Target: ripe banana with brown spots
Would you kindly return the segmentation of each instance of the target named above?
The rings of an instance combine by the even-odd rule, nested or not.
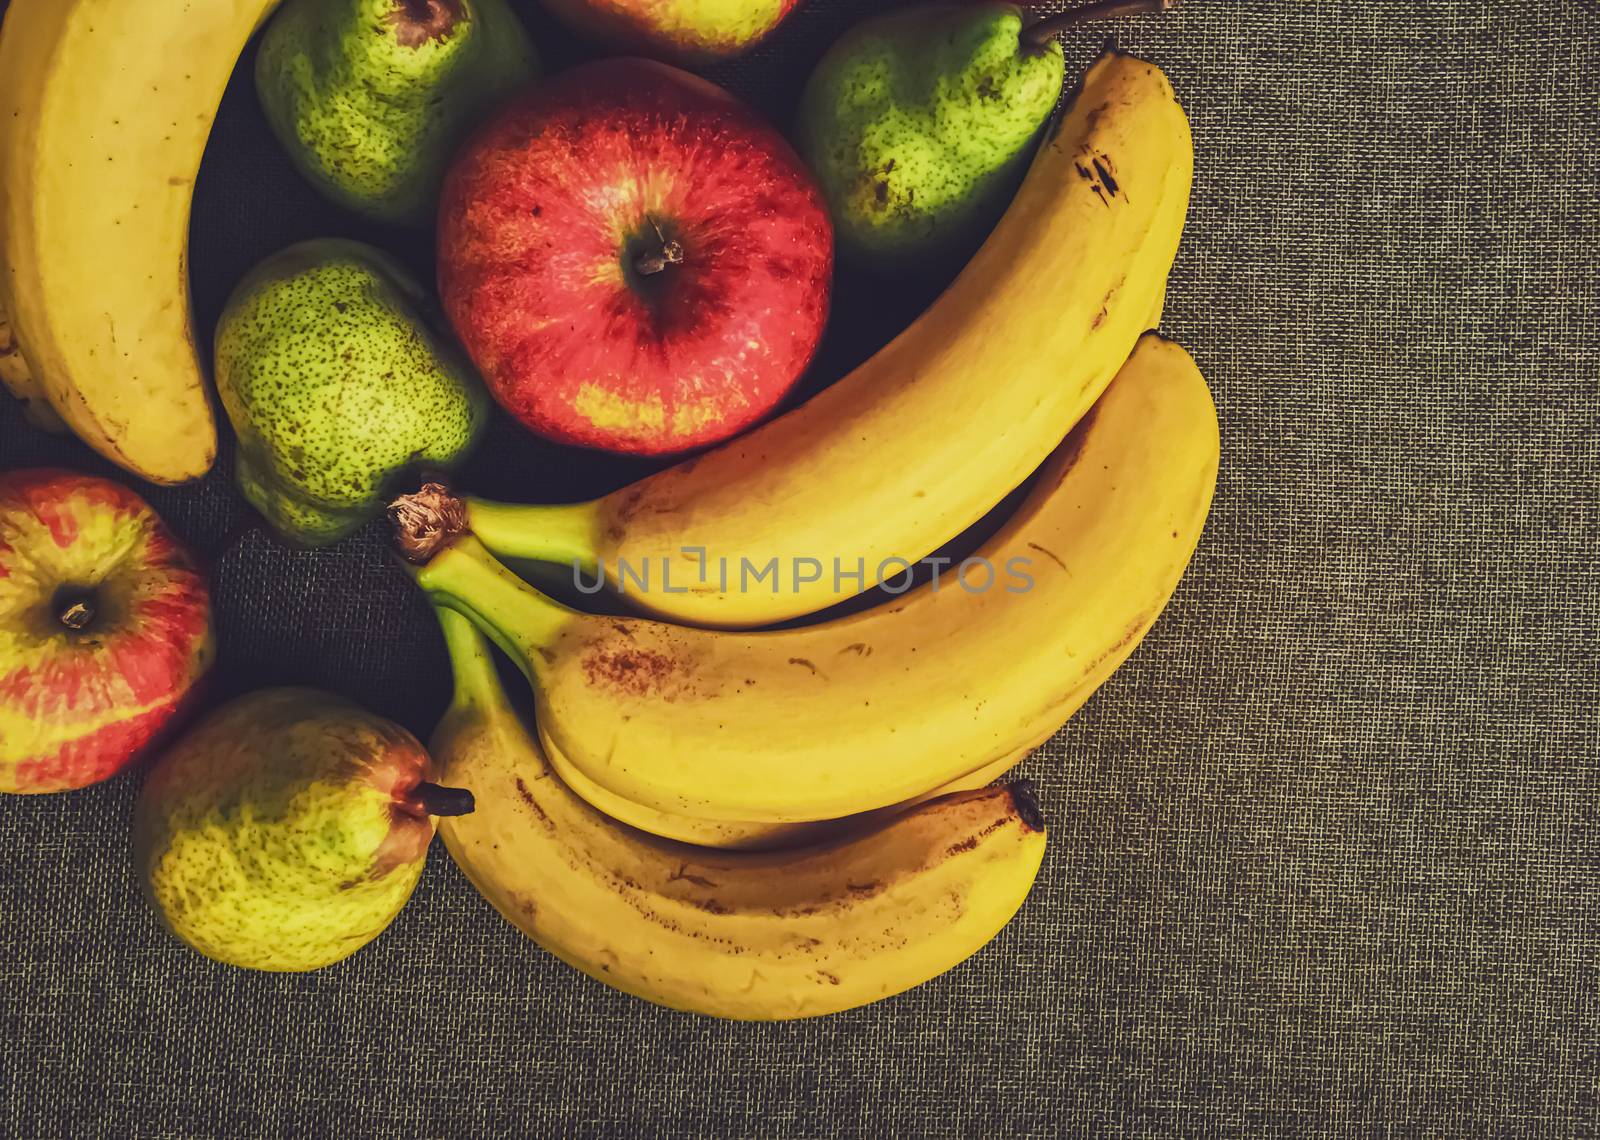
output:
[[[153,0],[11,0],[0,28],[0,247],[4,252],[0,302],[26,358],[26,371],[7,365],[8,386],[31,402],[39,396],[90,446],[133,473],[157,483],[178,483],[205,474],[215,456],[216,432],[191,320],[187,256],[192,190],[218,104],[244,45],[278,0],[207,0],[203,4]]]
[[[1033,753],[1028,747],[902,804],[837,819],[788,823],[712,820],[664,812],[635,803],[600,787],[567,760],[548,737],[540,741],[547,761],[568,788],[605,815],[651,835],[705,848],[733,851],[767,851],[811,845],[851,835],[939,796],[982,788],[1002,778]]]
[[[576,612],[546,597],[501,566],[471,534],[458,536],[414,575],[436,601],[467,613],[516,661],[532,681],[541,734],[588,780],[622,799],[671,815],[762,824],[832,819],[904,802],[1036,743],[1060,727],[1132,652],[1169,600],[1199,540],[1215,487],[1220,443],[1215,408],[1202,374],[1181,346],[1148,335],[1090,415],[1048,462],[1017,512],[975,555],[966,572],[951,566],[937,589],[931,583],[863,613],[810,626],[763,632],[718,631]],[[437,502],[407,501],[394,513],[403,530],[429,517],[445,527],[460,520],[459,503],[435,492]]]
[[[500,913],[545,949],[607,985],[665,1006],[719,1017],[748,1020],[793,1019],[845,1010],[891,996],[947,971],[986,945],[1021,907],[1038,873],[1045,848],[1045,830],[1029,791],[1019,784],[941,797],[849,841],[794,851],[756,854],[707,851],[646,836],[599,814],[564,786],[504,696],[483,638],[465,618],[440,611],[456,679],[456,697],[432,740],[431,751],[442,777],[473,791],[475,814],[441,821],[440,834],[460,868]]]

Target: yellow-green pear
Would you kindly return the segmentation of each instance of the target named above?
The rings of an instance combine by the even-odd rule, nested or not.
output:
[[[410,732],[337,696],[301,687],[260,691],[231,702],[192,730],[160,759],[147,780],[136,811],[135,856],[148,893],[165,923],[178,938],[209,958],[253,970],[313,971],[346,958],[379,935],[404,907],[421,875],[437,816],[471,812],[471,792],[428,784],[429,755]]]

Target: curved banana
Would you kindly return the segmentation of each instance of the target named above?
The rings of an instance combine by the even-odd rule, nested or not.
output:
[[[606,816],[651,835],[700,847],[732,851],[767,851],[813,845],[851,835],[939,796],[983,788],[1005,776],[1032,753],[1033,747],[1023,749],[929,792],[896,805],[838,819],[787,823],[771,823],[710,820],[664,812],[633,802],[611,792],[586,777],[547,738],[540,741],[546,760],[569,789]]]
[[[443,776],[474,791],[475,814],[441,821],[440,834],[460,868],[501,914],[544,948],[605,984],[665,1006],[726,1018],[762,1020],[808,1017],[852,1008],[893,995],[943,973],[979,950],[1007,923],[1024,901],[1041,866],[1046,836],[1034,802],[1021,785],[945,796],[849,842],[764,855],[709,852],[644,836],[604,818],[564,787],[504,697],[480,635],[458,615],[441,613],[456,676],[456,698],[433,738],[431,752]]]
[[[0,386],[7,390],[23,406],[25,418],[34,426],[43,430],[55,432],[64,431],[65,426],[48,406],[43,389],[32,376],[4,312],[0,308]],[[0,251],[0,265],[4,264],[3,251]]]
[[[679,580],[673,590],[624,591],[636,608],[685,624],[735,629],[770,624],[824,608],[897,573],[896,559],[920,560],[978,520],[1030,474],[1101,394],[1158,311],[1187,210],[1194,161],[1189,126],[1166,75],[1147,62],[1113,52],[1089,69],[1071,111],[1049,133],[1016,199],[991,237],[947,292],[909,329],[860,368],[797,409],[743,437],[592,503],[527,508],[469,500],[471,527],[487,547],[503,556],[565,562],[623,580],[623,565]],[[740,590],[742,570],[777,567],[776,584]]]
[[[645,619],[582,615],[549,599],[504,569],[468,534],[413,574],[434,599],[468,614],[517,661],[533,682],[541,731],[581,774],[618,796],[660,811],[709,819],[784,822],[835,818],[905,801],[1037,741],[1059,727],[1129,655],[1167,604],[1198,542],[1214,490],[1219,454],[1218,423],[1206,382],[1183,348],[1150,334],[1087,419],[1047,463],[1020,509],[959,573],[951,567],[941,581],[857,615],[806,627],[751,633],[677,627]],[[405,501],[396,521],[449,518],[460,506],[447,497],[432,505]]]
[[[11,0],[0,29],[0,244],[7,264],[0,276],[0,308],[8,314],[37,388],[56,412],[87,444],[135,474],[158,483],[178,483],[205,474],[215,457],[216,433],[192,326],[186,258],[192,189],[218,104],[243,45],[277,0],[215,0],[182,4],[164,0]]]

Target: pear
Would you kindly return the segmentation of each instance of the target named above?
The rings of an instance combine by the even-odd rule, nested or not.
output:
[[[480,380],[451,338],[430,299],[401,266],[376,249],[346,240],[321,240],[292,247],[266,260],[236,288],[218,325],[214,371],[222,403],[238,438],[235,478],[243,494],[283,538],[316,547],[341,539],[383,511],[385,489],[398,473],[414,464],[448,468],[466,457],[488,418],[488,396]]]
[[[169,750],[151,771],[136,808],[135,857],[149,895],[170,931],[202,954],[228,964],[266,971],[309,971],[337,962],[366,945],[386,928],[408,900],[422,872],[437,815],[461,815],[473,809],[470,793],[425,783],[430,758],[411,733],[336,696],[309,689],[285,688],[253,693],[217,711]]]
[[[506,95],[538,75],[537,55],[522,25],[501,0],[287,0],[266,31],[257,58],[255,83],[270,125],[301,172],[331,200],[376,220],[405,225],[430,223],[446,167],[464,132]]]
[[[1060,98],[1065,71],[1063,49],[1048,35],[1025,35],[1022,9],[1005,3],[927,5],[898,11],[861,24],[842,37],[821,60],[803,93],[797,124],[797,146],[818,177],[833,213],[840,257],[852,265],[887,276],[906,275],[964,257],[987,235],[1013,195],[1038,136]]]

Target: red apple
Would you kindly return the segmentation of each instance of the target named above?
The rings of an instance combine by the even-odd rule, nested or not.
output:
[[[178,711],[215,656],[207,586],[193,561],[143,499],[116,482],[57,470],[27,470],[0,474],[0,792],[39,793],[78,788],[109,778],[131,763]]]
[[[696,77],[643,59],[611,59],[573,69],[506,105],[466,146],[446,180],[439,226],[439,283],[445,310],[498,401],[531,430],[561,442],[638,454],[676,453],[726,439],[760,419],[789,391],[811,360],[827,319],[833,260],[832,228],[820,193],[796,154],[774,129],[730,95]]]
[[[730,57],[749,48],[772,31],[798,4],[799,0],[546,0],[547,7],[575,30],[614,49],[635,51],[683,63],[703,62]]]

